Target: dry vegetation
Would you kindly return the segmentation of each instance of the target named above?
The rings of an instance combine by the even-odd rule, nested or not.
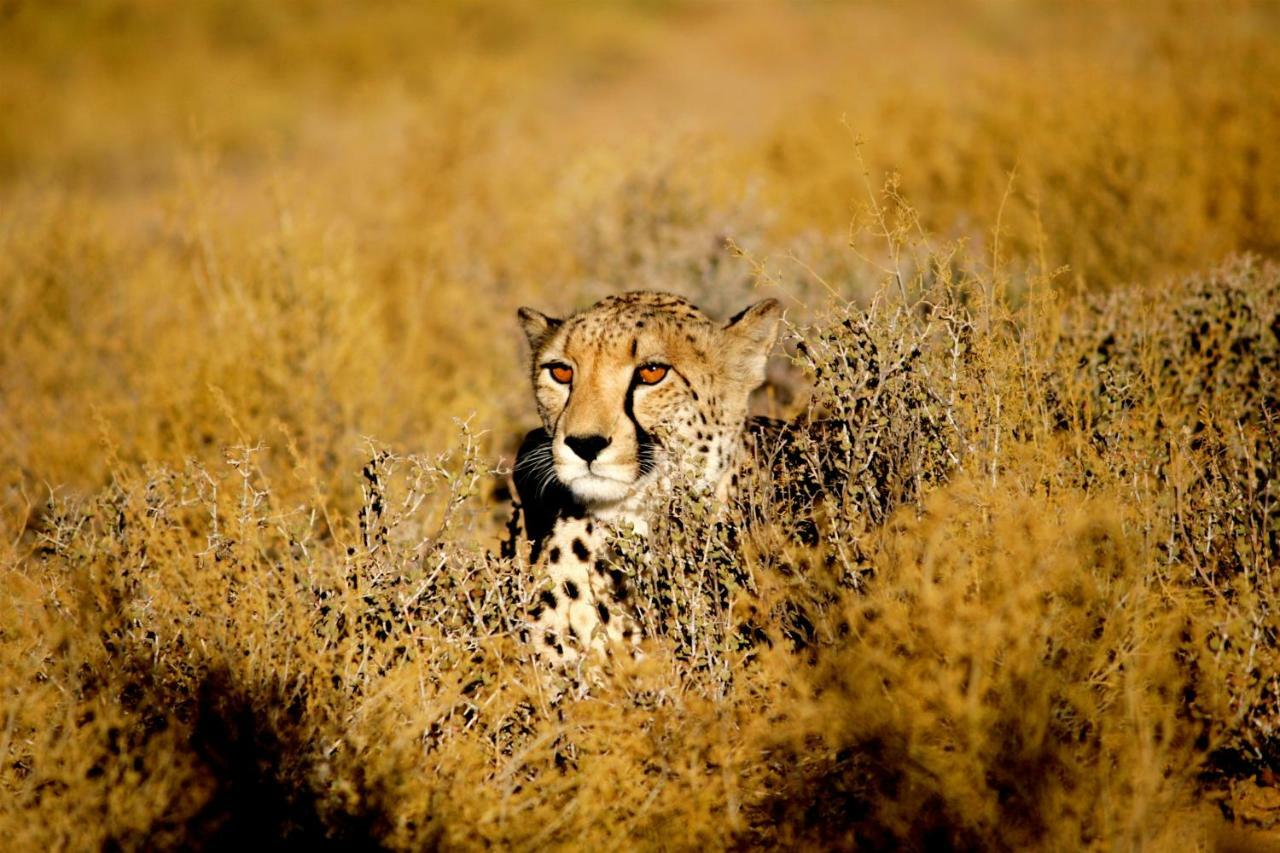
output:
[[[1240,849],[1275,841],[1280,760],[1280,145],[1280,15],[1264,4],[1079,5],[1060,10],[1035,2],[926,5],[579,3],[278,3],[0,2],[0,836],[15,848],[220,847],[268,838],[361,847],[735,847]],[[678,290],[722,315],[765,292],[788,301],[791,327],[760,409],[826,421],[788,464],[795,479],[828,476],[825,498],[809,510],[774,504],[763,486],[747,523],[729,531],[703,506],[677,498],[640,578],[648,657],[552,708],[516,634],[531,584],[520,564],[502,556],[504,466],[532,416],[513,309],[522,303],[562,311],[635,286]]]

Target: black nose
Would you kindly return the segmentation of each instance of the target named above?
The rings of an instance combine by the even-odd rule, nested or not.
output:
[[[601,435],[590,435],[586,436],[566,436],[565,443],[580,457],[589,463],[593,461],[603,449],[611,443],[611,439]]]

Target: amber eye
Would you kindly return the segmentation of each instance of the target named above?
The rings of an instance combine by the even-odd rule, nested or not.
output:
[[[641,383],[648,385],[654,385],[662,381],[670,370],[669,366],[660,364],[646,364],[639,367],[636,374]]]
[[[561,384],[566,384],[570,383],[573,377],[573,371],[572,367],[562,364],[553,364],[549,366],[550,374],[555,381]]]

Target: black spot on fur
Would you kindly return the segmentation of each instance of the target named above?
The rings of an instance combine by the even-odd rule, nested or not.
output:
[[[547,646],[554,648],[557,646],[557,641],[553,632],[547,631],[544,637],[544,641]]]
[[[634,358],[637,354],[638,348],[638,342],[634,337],[630,344],[630,356]]]
[[[561,551],[559,547],[553,547],[549,552],[549,561],[554,564],[559,562],[561,554]]]
[[[555,594],[549,590],[543,590],[540,595],[540,600],[547,608],[554,610],[558,603]]]
[[[812,520],[806,519],[802,519],[797,522],[794,532],[795,538],[802,544],[809,547],[815,547],[819,540],[819,532],[817,526]]]
[[[576,584],[571,580],[566,580],[564,583],[564,590],[568,598],[575,600],[579,598],[579,590]]]
[[[590,557],[590,552],[579,538],[575,538],[573,541],[572,548],[575,555],[581,561],[586,562]]]
[[[601,622],[606,625],[610,622],[611,615],[604,603],[597,603],[597,609]]]

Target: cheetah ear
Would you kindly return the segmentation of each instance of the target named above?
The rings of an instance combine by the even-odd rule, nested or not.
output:
[[[751,384],[752,389],[764,382],[766,362],[772,348],[777,341],[783,309],[778,300],[770,298],[753,304],[730,319],[724,329],[726,344],[726,365],[732,374]]]
[[[553,332],[562,324],[562,320],[550,317],[534,309],[522,306],[518,311],[518,317],[522,327],[528,339],[532,350],[536,352],[549,335]]]

